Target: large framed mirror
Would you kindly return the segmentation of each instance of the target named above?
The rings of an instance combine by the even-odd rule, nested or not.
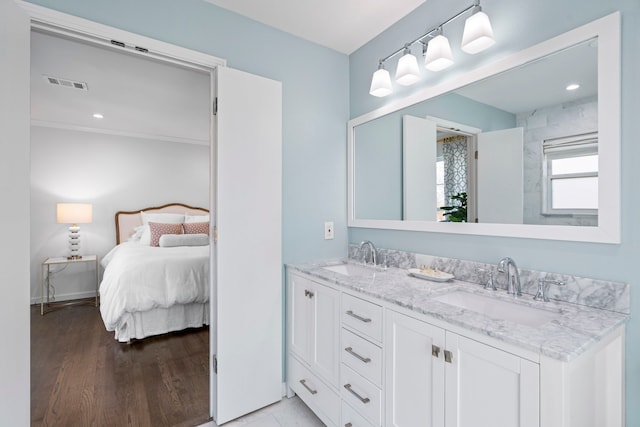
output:
[[[349,121],[348,128],[349,188],[349,227],[360,227],[610,243],[620,243],[620,16],[614,13],[435,87],[427,88],[411,96]]]

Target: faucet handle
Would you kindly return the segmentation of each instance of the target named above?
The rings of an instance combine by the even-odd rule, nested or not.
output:
[[[533,299],[537,301],[543,301],[548,302],[549,300],[548,294],[549,290],[549,285],[552,284],[556,285],[561,286],[565,285],[565,282],[557,280],[551,279],[547,279],[539,278],[538,281],[538,288],[536,294]]]
[[[485,290],[486,289],[497,290],[494,280],[493,270],[491,268],[487,269],[483,268],[477,268],[477,272],[481,277],[484,276],[484,273],[487,272],[489,273],[489,277],[488,279],[483,286]]]
[[[487,282],[485,283],[484,288],[486,289],[490,289],[494,291],[498,290],[497,289],[497,288],[494,281],[493,275],[493,271],[491,270],[489,270],[489,278]]]

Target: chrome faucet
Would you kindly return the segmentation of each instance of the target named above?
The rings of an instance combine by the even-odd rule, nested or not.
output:
[[[505,257],[499,261],[497,269],[499,273],[506,273],[507,281],[507,293],[516,296],[522,296],[520,278],[519,274],[518,269],[514,260],[508,257]],[[512,265],[513,269],[510,269]]]
[[[370,241],[366,240],[361,242],[358,249],[358,253],[362,252],[365,246],[367,246],[368,247],[371,254],[371,258],[373,265],[377,265],[377,251],[374,244]],[[365,256],[363,258],[364,263],[366,264],[368,263],[367,259],[367,255],[365,252]]]

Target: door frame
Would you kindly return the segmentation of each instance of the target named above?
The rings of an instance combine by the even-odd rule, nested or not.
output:
[[[226,67],[226,60],[221,58],[137,34],[57,11],[21,0],[16,0],[17,5],[28,14],[29,22],[29,31],[36,29],[44,30],[99,45],[113,47],[111,40],[124,41],[126,53],[149,57],[162,61],[198,69],[207,72],[210,77],[210,96],[209,109],[210,125],[209,140],[210,162],[210,177],[216,176],[216,158],[213,110],[213,105],[216,94],[216,71],[218,67]],[[210,295],[215,295],[216,261],[216,245],[212,244],[210,248]],[[213,419],[215,400],[211,372],[209,378],[210,389],[209,400],[209,416]],[[216,195],[217,191],[210,178],[209,199],[209,210],[215,212]],[[211,363],[214,352],[215,334],[215,328],[209,330],[210,339],[209,358]],[[215,304],[210,304],[210,318],[215,319]],[[141,52],[135,47],[143,47],[149,51]],[[211,225],[214,230],[214,216]]]

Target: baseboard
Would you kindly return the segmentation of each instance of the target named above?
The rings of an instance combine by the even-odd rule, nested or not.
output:
[[[61,294],[55,294],[55,299],[50,302],[59,302],[80,299],[91,298],[95,298],[96,292],[92,290],[87,291],[76,292]],[[41,300],[40,296],[36,296],[31,298],[31,304],[40,304]]]

